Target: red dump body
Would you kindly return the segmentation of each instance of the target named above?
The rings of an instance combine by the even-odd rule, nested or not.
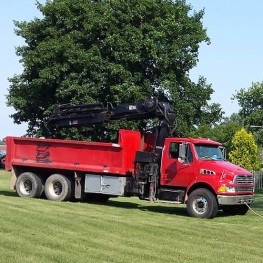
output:
[[[135,165],[133,163],[136,151],[151,147],[150,145],[145,145],[141,143],[141,135],[139,131],[120,130],[118,143],[86,142],[65,140],[49,139],[38,139],[18,137],[6,137],[6,143],[8,150],[6,158],[6,170],[10,170],[15,166],[39,167],[44,168],[58,169],[80,171],[85,171],[97,173],[117,174],[126,176],[131,175]]]

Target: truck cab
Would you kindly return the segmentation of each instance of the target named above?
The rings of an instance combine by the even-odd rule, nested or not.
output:
[[[248,205],[253,201],[254,189],[254,182],[253,175],[248,171],[225,160],[223,148],[221,143],[206,139],[178,138],[167,138],[163,149],[161,166],[160,171],[160,188],[165,190],[170,189],[174,189],[181,190],[181,201],[188,203],[188,212],[197,216],[203,217],[207,211],[208,203],[210,199],[217,203],[219,209],[223,209],[224,212],[229,213],[244,214],[248,209]],[[209,197],[205,198],[203,193],[208,193]]]

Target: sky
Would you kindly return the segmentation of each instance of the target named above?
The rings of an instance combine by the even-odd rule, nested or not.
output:
[[[191,79],[196,82],[199,76],[203,76],[207,79],[207,83],[211,84],[214,92],[211,98],[211,103],[219,103],[225,113],[226,117],[238,112],[239,108],[237,101],[230,100],[234,94],[242,88],[247,89],[255,82],[263,82],[263,19],[262,15],[263,7],[263,0],[222,0],[218,1],[206,0],[186,0],[187,3],[192,5],[193,9],[197,11],[205,8],[205,14],[202,21],[204,26],[211,41],[211,45],[201,44],[199,52],[199,61],[196,67],[190,71]],[[22,21],[30,21],[36,17],[40,17],[41,13],[36,9],[36,0],[14,0],[6,1],[2,0],[0,4],[0,27],[1,33],[0,48],[0,119],[2,124],[0,128],[0,140],[7,136],[22,136],[26,133],[27,125],[23,124],[19,125],[14,123],[10,116],[15,110],[6,106],[6,96],[8,92],[9,85],[8,78],[21,73],[23,69],[19,62],[19,58],[15,53],[15,47],[23,44],[23,40],[15,35],[13,20]],[[44,4],[45,0],[39,1]]]

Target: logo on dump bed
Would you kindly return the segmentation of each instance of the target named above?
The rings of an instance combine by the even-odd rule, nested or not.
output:
[[[43,145],[39,144],[38,146],[37,144],[36,155],[36,162],[41,163],[50,163],[51,161],[49,160],[50,154],[49,150],[50,146],[48,145]]]

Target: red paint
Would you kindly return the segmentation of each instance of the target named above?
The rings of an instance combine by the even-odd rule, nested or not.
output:
[[[129,175],[133,168],[133,164],[135,153],[136,151],[140,150],[141,140],[140,133],[136,131],[120,130],[119,135],[119,142],[116,144],[112,143],[92,142],[85,142],[65,140],[47,139],[37,139],[17,137],[7,137],[6,140],[7,149],[6,164],[6,170],[11,170],[13,166],[26,166],[70,170],[90,172],[109,173],[114,174]]]

